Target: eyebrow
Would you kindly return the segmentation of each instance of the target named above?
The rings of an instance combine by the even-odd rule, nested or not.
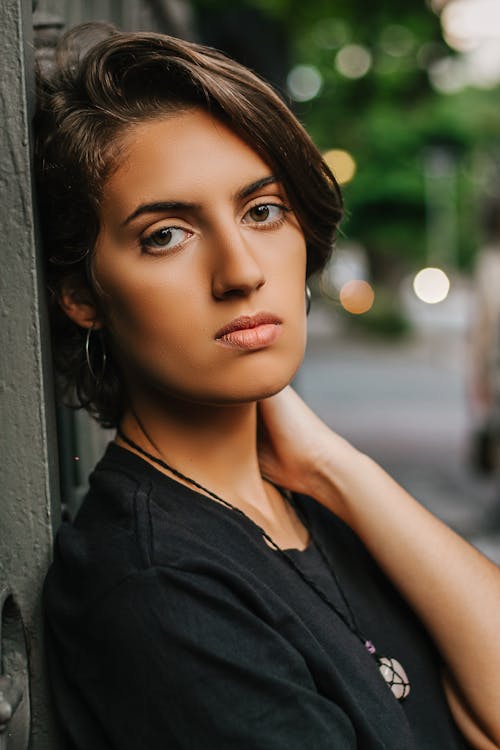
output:
[[[157,213],[172,210],[191,210],[197,208],[197,204],[177,201],[158,201],[160,202],[147,203],[139,205],[123,222],[121,226],[125,226],[142,214],[153,213]]]
[[[270,184],[277,183],[278,179],[273,175],[269,175],[254,182],[245,187],[237,193],[237,199],[244,199],[248,197],[263,187]]]
[[[199,204],[179,201],[160,201],[156,202],[141,204],[123,221],[122,226],[125,226],[142,214],[157,213],[173,210],[191,210],[199,208]],[[240,200],[244,199],[250,196],[255,192],[269,184],[278,183],[276,176],[270,175],[249,184],[236,193],[236,197]]]

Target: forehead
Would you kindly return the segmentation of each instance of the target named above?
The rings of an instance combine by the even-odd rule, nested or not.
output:
[[[134,125],[126,133],[122,141],[120,164],[108,181],[105,192],[105,201],[112,196],[117,199],[130,200],[170,199],[196,201],[203,199],[208,190],[213,195],[220,190],[237,189],[254,180],[269,174],[269,168],[260,156],[247,144],[222,123],[203,111],[195,110],[178,115],[164,117]]]

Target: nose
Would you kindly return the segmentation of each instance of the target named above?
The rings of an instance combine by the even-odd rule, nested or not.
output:
[[[213,259],[212,291],[215,299],[226,299],[232,297],[246,297],[263,286],[266,280],[259,260],[252,243],[258,242],[257,238],[245,234],[245,230],[233,225],[221,227],[213,236]]]

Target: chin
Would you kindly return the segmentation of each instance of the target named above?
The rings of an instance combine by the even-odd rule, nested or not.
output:
[[[216,406],[228,406],[261,401],[278,393],[291,383],[300,366],[300,361],[297,366],[286,372],[259,372],[255,376],[227,383],[223,389],[217,389],[217,393],[206,393],[204,398],[199,399],[199,403]]]
[[[173,402],[210,407],[222,407],[257,402],[275,395],[291,383],[302,362],[305,349],[294,342],[294,346],[265,358],[252,355],[247,358],[240,358],[220,368],[203,373],[192,371],[181,383],[179,378],[167,383],[161,374],[147,379],[146,390],[163,400],[166,406]]]

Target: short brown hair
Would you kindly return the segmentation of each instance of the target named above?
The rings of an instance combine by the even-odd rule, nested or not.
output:
[[[97,384],[85,363],[85,331],[71,321],[60,309],[58,299],[63,283],[71,283],[75,289],[93,291],[91,258],[99,230],[99,208],[104,183],[118,163],[120,137],[129,125],[196,107],[204,109],[222,121],[258,153],[282,182],[306,237],[308,275],[322,268],[331,254],[336,228],[342,214],[342,201],[336,181],[301,124],[271,87],[246,68],[211,48],[156,33],[123,33],[105,24],[84,24],[66,33],[59,46],[52,71],[38,75],[38,107],[35,119],[35,150],[40,218],[50,294],[55,362],[65,393],[76,393],[76,404],[88,409],[103,426],[117,426],[126,403],[122,379],[109,351],[104,378]],[[101,38],[79,57],[78,50],[93,35]]]

